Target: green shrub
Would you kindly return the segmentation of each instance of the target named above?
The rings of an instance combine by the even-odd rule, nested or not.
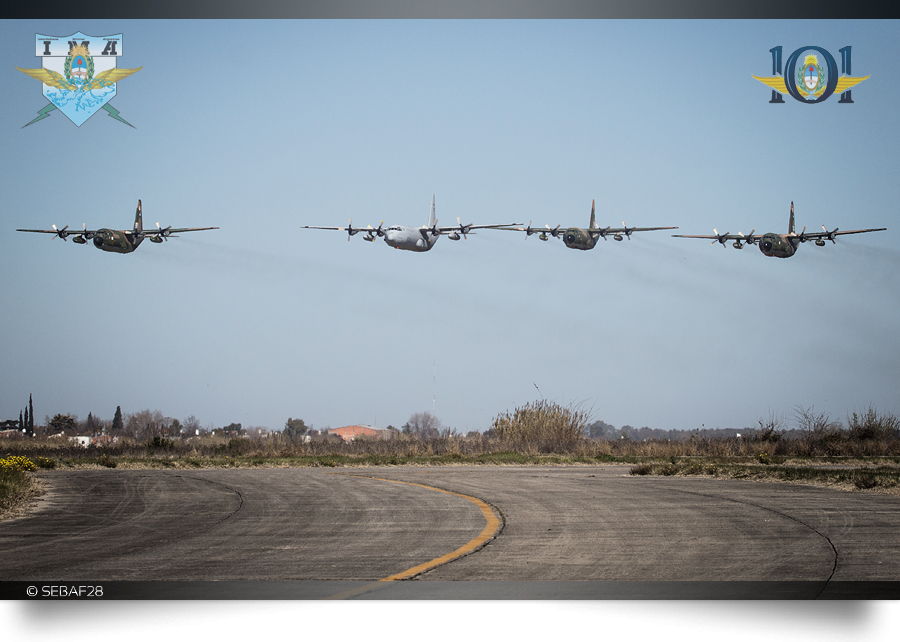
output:
[[[105,452],[98,460],[99,464],[108,468],[117,468],[117,462],[107,454]]]
[[[40,456],[35,459],[35,463],[39,468],[44,469],[55,469],[58,464],[57,460],[55,459]]]
[[[854,480],[854,484],[856,488],[861,489],[870,489],[880,485],[878,479],[870,475],[865,475],[858,477]]]
[[[232,438],[227,442],[226,449],[231,453],[246,453],[250,451],[252,445],[249,439],[243,438]]]
[[[175,441],[159,436],[155,436],[147,441],[145,445],[149,448],[161,449],[170,450],[174,449],[175,445]]]

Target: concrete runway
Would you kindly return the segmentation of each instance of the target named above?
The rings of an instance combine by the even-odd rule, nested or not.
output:
[[[277,597],[621,597],[635,581],[639,596],[671,597],[674,591],[697,597],[717,597],[716,593],[744,582],[774,582],[772,597],[778,597],[778,587],[797,581],[803,597],[820,597],[825,588],[847,582],[900,581],[900,496],[843,491],[810,486],[714,479],[629,476],[627,466],[589,467],[475,467],[311,468],[186,470],[106,470],[52,471],[41,473],[50,490],[28,517],[0,522],[0,581],[267,581]],[[420,581],[371,583],[410,575]],[[655,596],[650,582],[664,582],[665,590]],[[691,594],[692,587],[706,587],[706,593]]]

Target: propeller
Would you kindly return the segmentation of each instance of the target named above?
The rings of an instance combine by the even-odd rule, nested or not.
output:
[[[825,238],[828,240],[831,240],[833,244],[836,244],[835,240],[836,236],[836,232],[840,229],[836,227],[833,231],[829,232],[828,231],[823,224],[822,226],[823,229],[826,233],[827,234]]]
[[[631,234],[633,233],[634,228],[629,229],[623,220],[622,224],[624,229],[623,232],[626,238],[630,241]],[[617,238],[614,240],[622,240],[621,238]]]
[[[555,238],[559,236],[560,232],[559,227],[560,229],[560,225],[558,225],[554,228],[551,229],[549,226],[545,224],[545,226],[549,231],[550,234]]]
[[[69,226],[67,225],[63,228],[61,230],[57,228],[55,224],[51,225],[57,236],[65,241],[67,236],[66,231]]]
[[[348,231],[348,243],[350,239],[350,237],[351,237],[361,231],[359,228],[355,229],[352,228],[352,216],[349,220],[347,231]]]
[[[531,235],[538,232],[538,231],[531,227],[531,223],[532,221],[530,220],[528,225],[525,229],[526,234],[526,238]],[[543,238],[542,240],[547,240],[546,235],[547,234],[542,234]]]
[[[810,240],[805,237],[805,226],[804,226],[799,236],[798,237],[799,242],[804,243],[808,240]]]
[[[379,228],[374,228],[370,225],[367,226],[367,231],[364,240],[372,242],[375,240],[376,236],[384,236],[384,231],[382,230],[382,226],[384,221],[382,220],[378,227]]]
[[[460,217],[457,217],[458,229],[451,232],[448,236],[450,239],[455,241],[460,240],[460,238],[467,240],[467,234],[470,233],[473,224],[463,225],[461,224]]]
[[[87,232],[86,228],[86,224],[83,224],[83,233],[77,234],[73,238],[73,242],[80,244],[86,244],[86,239],[92,237]]]
[[[438,219],[435,219],[435,221],[434,225],[430,228],[430,232],[433,236],[437,236],[441,235],[441,231],[437,226]]]
[[[754,228],[748,236],[746,236],[741,232],[739,230],[738,234],[741,238],[736,240],[732,245],[735,249],[741,249],[744,244],[754,245],[756,241],[753,237],[755,230]]]
[[[165,228],[161,228],[159,222],[156,222],[156,225],[159,232],[158,236],[164,240],[168,240],[167,239],[171,234],[169,230],[171,229],[171,225]]]
[[[724,246],[727,240],[727,236],[731,233],[727,232],[724,234],[719,234],[716,228],[714,228],[714,234],[718,237],[709,244],[713,245],[717,242]]]

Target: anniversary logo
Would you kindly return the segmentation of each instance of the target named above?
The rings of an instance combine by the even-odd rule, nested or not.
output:
[[[841,93],[840,103],[853,103],[850,89],[870,77],[851,77],[851,46],[840,48],[841,60],[841,77],[837,72],[837,63],[832,54],[823,48],[816,46],[801,47],[790,54],[782,72],[782,47],[778,46],[771,49],[773,69],[773,77],[751,76],[772,88],[772,97],[769,103],[784,103],[783,94],[788,94],[802,103],[813,104],[825,101],[834,93]],[[802,56],[803,64],[798,64]]]

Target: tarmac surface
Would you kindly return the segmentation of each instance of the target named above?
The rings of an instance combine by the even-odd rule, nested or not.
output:
[[[691,477],[630,476],[628,466],[518,467],[446,467],[213,469],[209,470],[84,470],[43,472],[48,492],[27,516],[0,522],[0,582],[107,582],[120,585],[120,596],[128,596],[129,581],[157,582],[173,597],[229,597],[229,586],[240,594],[251,581],[258,597],[416,598],[753,597],[826,597],[848,583],[898,582],[900,575],[900,496],[835,490],[815,486]]]

